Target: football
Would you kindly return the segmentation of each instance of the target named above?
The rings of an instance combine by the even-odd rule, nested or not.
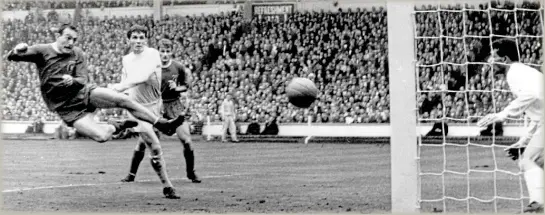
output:
[[[308,108],[317,98],[319,91],[314,82],[307,78],[293,78],[287,86],[286,89],[286,94],[290,103],[297,107],[302,108]]]

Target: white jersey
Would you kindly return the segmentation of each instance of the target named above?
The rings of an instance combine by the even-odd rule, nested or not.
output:
[[[234,104],[232,100],[228,100],[226,99],[222,102],[221,107],[221,111],[224,117],[225,116],[234,116],[235,114],[235,109]]]
[[[509,117],[517,117],[524,113],[534,122],[541,124],[542,120],[544,116],[543,111],[544,94],[543,89],[543,74],[539,71],[529,66],[519,63],[513,63],[509,69],[506,76],[507,82],[511,91],[516,97],[502,112]]]
[[[132,52],[124,56],[122,60],[123,67],[122,82],[132,79],[132,80],[139,79],[144,79],[145,81],[132,88],[126,90],[129,96],[137,102],[143,104],[153,104],[161,101],[161,61],[159,52],[155,48],[144,47],[144,50],[138,54]]]

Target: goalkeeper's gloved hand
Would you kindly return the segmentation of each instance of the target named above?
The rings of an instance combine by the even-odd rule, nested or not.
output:
[[[525,149],[525,147],[520,147],[522,148],[510,148],[506,149],[507,153],[507,156],[511,158],[512,160],[516,160],[524,153]]]
[[[506,148],[505,151],[507,152],[507,156],[511,158],[512,160],[516,160],[524,153],[526,145],[527,140],[523,138],[522,139]]]

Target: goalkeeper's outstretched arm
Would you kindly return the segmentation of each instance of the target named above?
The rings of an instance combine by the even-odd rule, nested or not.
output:
[[[484,127],[496,122],[502,122],[509,117],[517,117],[521,115],[538,99],[535,95],[528,93],[523,93],[525,94],[520,93],[519,96],[500,112],[495,114],[488,114],[476,123],[480,127]]]
[[[508,117],[518,117],[533,103],[539,99],[535,96],[531,94],[520,94],[516,99],[511,102],[510,102],[508,106],[504,108],[504,110],[499,113],[498,114],[501,119],[504,120]]]

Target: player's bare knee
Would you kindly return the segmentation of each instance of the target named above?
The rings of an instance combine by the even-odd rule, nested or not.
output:
[[[162,163],[162,159],[160,155],[156,156],[151,156],[150,158],[150,162],[152,166],[154,169],[158,169],[162,168],[163,164]]]
[[[158,138],[152,128],[148,128],[145,132],[140,133],[141,140],[150,148],[160,147],[160,143]]]
[[[185,151],[186,150],[192,150],[191,141],[182,141],[182,145]]]
[[[162,156],[163,152],[162,154],[162,149],[159,147],[154,147],[150,149],[150,156],[153,157],[158,156],[158,157]]]
[[[94,140],[100,143],[103,143],[109,141],[110,137],[111,136],[105,133],[100,133],[102,134],[95,134],[93,137]]]
[[[135,148],[135,151],[145,151],[146,147],[146,146],[144,142],[138,142],[138,143]]]
[[[155,150],[149,150],[151,151],[150,160],[151,164],[154,169],[157,169],[162,167],[162,153],[159,149],[159,151]]]
[[[190,143],[190,138],[187,138],[187,137],[183,135],[179,135],[178,138],[183,145]]]
[[[131,100],[130,100],[128,96],[124,95],[120,96],[119,97],[116,102],[117,102],[117,106],[121,107],[122,108],[128,109],[134,106],[132,104],[135,102]]]

